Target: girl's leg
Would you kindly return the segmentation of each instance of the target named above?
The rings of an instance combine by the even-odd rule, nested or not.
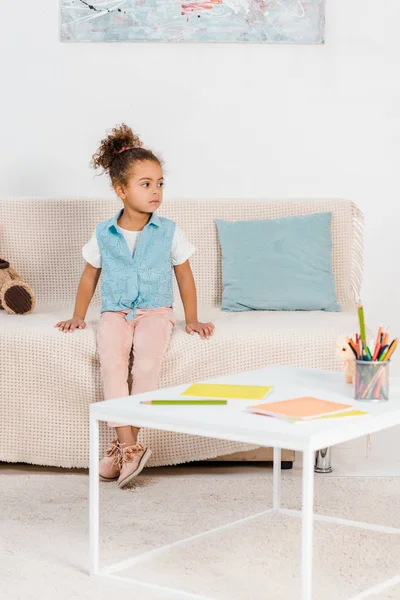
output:
[[[174,326],[176,322],[171,308],[164,307],[157,309],[150,309],[138,312],[134,325],[133,344],[132,386],[131,395],[154,390],[158,388],[159,377],[164,356],[168,348]]]
[[[132,345],[133,335],[133,327],[132,322],[127,322],[125,319],[126,312],[122,311],[110,312],[102,312],[97,332],[97,346],[100,359],[100,366],[103,385],[104,399],[107,400],[127,396],[129,395],[128,383],[129,357]],[[123,444],[130,445],[135,443],[131,427],[126,425],[119,426],[117,423],[107,423],[111,427],[115,427],[118,439]]]
[[[168,346],[175,321],[172,310],[167,308],[158,309],[138,310],[133,321],[133,351],[132,386],[131,395],[156,389],[158,385],[158,380],[163,358]],[[120,474],[117,483],[120,488],[124,487],[143,470],[151,456],[151,450],[136,442],[139,428],[131,428],[132,434],[135,439],[135,443],[129,447],[123,449]]]

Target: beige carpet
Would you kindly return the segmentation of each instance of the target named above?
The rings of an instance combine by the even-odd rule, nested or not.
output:
[[[155,600],[178,600],[176,595],[103,579],[92,579],[87,575],[88,477],[84,474],[5,474],[0,476],[0,569],[1,595],[8,600],[53,598],[58,600],[85,599]],[[107,562],[121,560],[128,557],[266,509],[271,506],[272,478],[231,476],[195,477],[159,477],[156,470],[150,470],[128,489],[120,490],[113,484],[101,484],[102,560]],[[152,583],[177,588],[218,600],[298,600],[300,532],[300,519],[277,515],[272,517],[262,517],[170,550],[119,574]],[[315,523],[314,596],[316,600],[344,600],[400,574],[400,537],[320,522]],[[316,477],[316,512],[329,515],[396,527],[400,527],[400,478],[326,478]],[[284,507],[299,508],[301,479],[285,473],[282,492]],[[373,595],[374,600],[400,600],[400,584]]]

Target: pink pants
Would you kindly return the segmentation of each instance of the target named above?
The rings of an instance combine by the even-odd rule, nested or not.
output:
[[[128,396],[157,389],[159,377],[163,359],[169,344],[172,332],[176,323],[172,309],[167,307],[152,309],[138,309],[133,320],[128,322],[125,317],[129,310],[102,313],[97,331],[97,347],[100,359],[100,364],[104,395],[105,400]],[[128,383],[130,352],[133,346],[132,387],[130,394]],[[107,426],[114,427],[124,426],[109,422]]]

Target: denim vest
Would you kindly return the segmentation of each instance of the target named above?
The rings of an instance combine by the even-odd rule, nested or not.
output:
[[[117,228],[117,221],[123,212],[124,208],[111,219],[100,223],[96,226],[96,234],[102,261],[101,312],[131,309],[125,318],[128,322],[134,318],[137,308],[146,309],[173,306],[173,270],[171,258],[171,248],[176,225],[173,221],[158,216],[154,212],[149,221],[140,234],[132,257],[126,241]]]

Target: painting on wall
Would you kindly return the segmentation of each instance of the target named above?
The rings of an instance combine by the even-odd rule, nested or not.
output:
[[[325,0],[61,0],[61,41],[126,42],[237,42],[295,44],[324,44]]]

